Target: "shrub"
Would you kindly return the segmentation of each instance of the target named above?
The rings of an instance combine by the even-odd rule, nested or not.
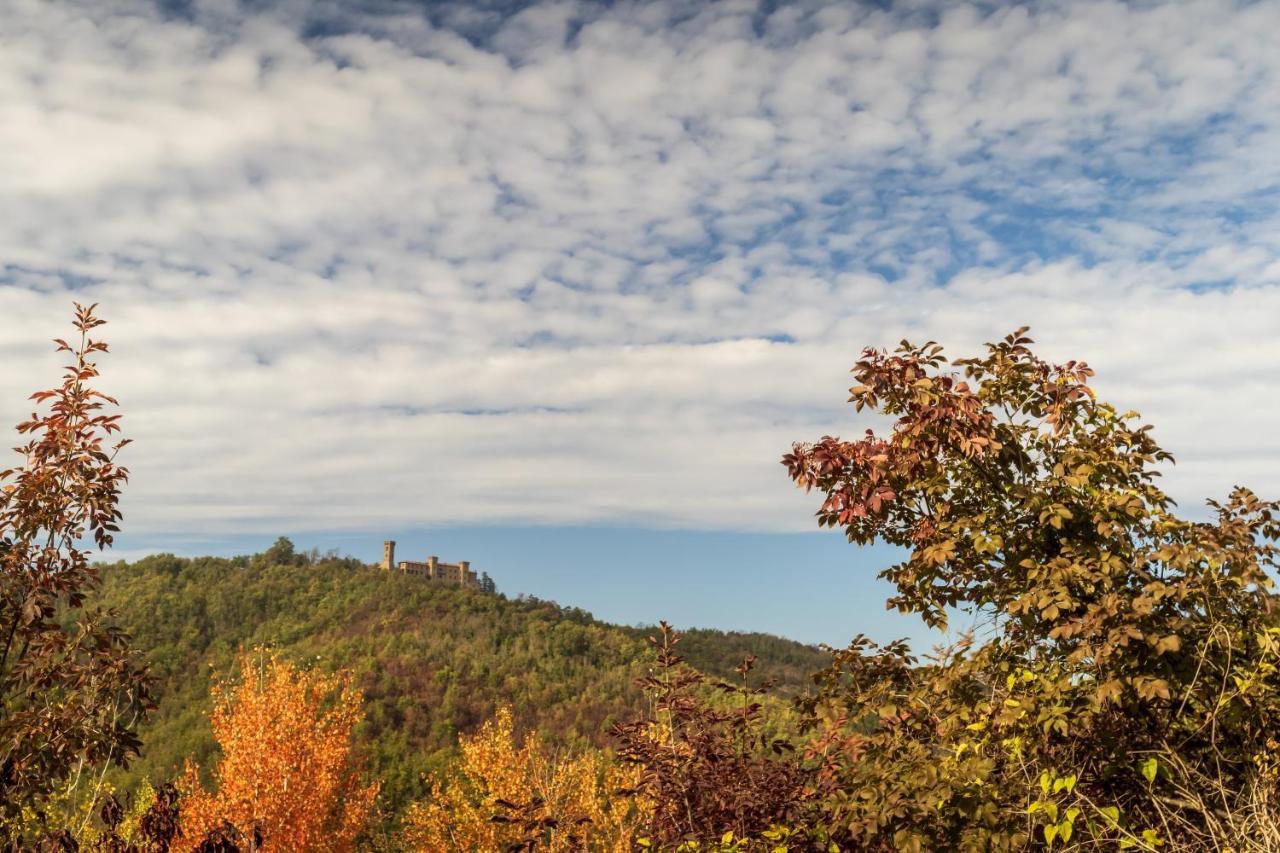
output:
[[[411,849],[429,851],[520,850],[574,851],[584,849],[621,852],[633,850],[636,834],[643,822],[647,804],[614,796],[617,790],[634,782],[634,774],[616,765],[601,751],[591,749],[574,757],[559,758],[546,752],[533,732],[518,747],[510,708],[503,708],[473,736],[460,738],[462,757],[450,779],[433,781],[431,799],[412,806],[406,818],[404,840]]]
[[[948,362],[936,343],[863,353],[850,401],[893,418],[889,434],[797,444],[783,460],[798,485],[821,492],[820,525],[842,529],[854,544],[881,540],[909,549],[907,559],[881,573],[898,588],[890,604],[941,627],[956,611],[975,620],[977,630],[921,667],[900,644],[878,649],[861,639],[837,654],[804,704],[820,768],[821,820],[852,846],[912,850],[993,850],[1048,845],[1240,849],[1275,834],[1278,640],[1269,572],[1276,568],[1277,506],[1240,487],[1203,522],[1180,518],[1156,483],[1156,465],[1169,457],[1135,418],[1095,399],[1084,363],[1049,364],[1033,354],[1021,329],[975,357]]]
[[[662,847],[750,839],[797,820],[805,798],[806,773],[788,739],[769,737],[762,723],[760,698],[768,691],[768,684],[753,688],[746,683],[754,661],[750,656],[739,665],[740,686],[710,679],[686,665],[675,649],[680,635],[663,622],[657,635],[649,639],[656,652],[655,671],[638,682],[651,702],[651,716],[616,728],[620,758],[640,770],[634,791],[653,804],[645,841]],[[717,691],[730,698],[726,704],[713,703],[708,691]]]

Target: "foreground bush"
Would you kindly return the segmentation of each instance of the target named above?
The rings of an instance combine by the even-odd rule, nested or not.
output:
[[[808,775],[788,739],[770,736],[763,720],[761,700],[769,686],[750,687],[746,681],[754,662],[749,656],[737,668],[742,684],[714,681],[686,665],[675,649],[681,637],[664,622],[651,642],[657,655],[653,673],[640,681],[652,706],[652,715],[616,728],[620,758],[639,770],[634,791],[651,804],[644,840],[646,846],[664,848],[712,842],[749,842],[765,838],[764,832],[780,839],[786,827],[799,820],[806,805]],[[717,692],[726,700],[715,703]]]
[[[573,757],[557,757],[546,752],[533,733],[517,746],[510,709],[504,707],[473,736],[460,738],[462,757],[450,778],[434,782],[430,799],[411,808],[406,820],[405,843],[411,849],[425,851],[534,850],[559,851],[632,851],[648,809],[644,801],[618,796],[617,792],[635,783],[635,774],[615,764],[603,752],[592,750]]]
[[[352,733],[361,716],[361,696],[346,676],[299,670],[292,664],[261,652],[241,654],[239,682],[217,684],[211,724],[223,756],[214,771],[214,789],[206,791],[197,766],[189,762],[181,782],[181,829],[184,840],[193,847],[225,828],[225,834],[242,845],[265,851],[353,851],[356,839],[368,822],[379,786],[361,781],[361,769],[352,752]]]
[[[1276,739],[1280,724],[1280,638],[1269,574],[1276,568],[1277,506],[1240,487],[1203,522],[1180,518],[1156,483],[1156,464],[1169,458],[1135,417],[1095,400],[1084,363],[1050,364],[1035,356],[1021,331],[987,347],[984,356],[948,362],[936,344],[864,353],[851,401],[894,419],[889,435],[797,445],[784,461],[797,484],[823,493],[819,524],[842,529],[854,543],[888,542],[909,550],[908,559],[882,573],[899,591],[889,604],[943,626],[957,612],[978,623],[974,634],[922,667],[899,644],[877,649],[862,639],[838,654],[804,705],[819,766],[820,821],[854,848],[917,850],[1007,850],[1036,845],[1102,848],[1276,850]]]

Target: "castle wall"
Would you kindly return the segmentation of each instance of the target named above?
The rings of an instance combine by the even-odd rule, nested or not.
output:
[[[436,556],[431,556],[425,562],[411,561],[400,561],[396,567],[400,572],[447,585],[464,586],[475,589],[481,589],[481,584],[474,571],[470,570],[467,560],[456,564],[442,563]]]
[[[441,562],[437,556],[431,555],[424,561],[395,561],[395,540],[385,540],[383,558],[379,568],[388,571],[394,570],[430,581],[449,585],[462,586],[489,592],[496,592],[496,587],[486,573],[482,579],[472,570],[468,561],[460,561],[455,564]]]

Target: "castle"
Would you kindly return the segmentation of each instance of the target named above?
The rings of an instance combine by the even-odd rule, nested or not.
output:
[[[425,562],[409,561],[395,562],[395,541],[387,539],[384,543],[384,553],[380,568],[387,571],[394,569],[402,573],[419,577],[432,582],[464,587],[488,593],[496,593],[496,585],[486,572],[479,576],[470,569],[469,561],[460,561],[455,564],[440,562],[436,555],[428,556]]]

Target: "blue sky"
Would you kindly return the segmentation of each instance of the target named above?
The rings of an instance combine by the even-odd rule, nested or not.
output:
[[[859,348],[932,337],[959,354],[1026,323],[1049,358],[1089,360],[1103,396],[1143,412],[1178,459],[1165,484],[1190,512],[1239,481],[1266,495],[1280,493],[1280,400],[1272,367],[1280,354],[1280,57],[1272,43],[1280,6],[1232,2],[902,4],[699,2],[460,4],[98,0],[83,3],[0,0],[0,365],[0,424],[25,415],[27,394],[58,370],[46,340],[64,332],[71,299],[100,301],[113,347],[104,384],[122,400],[133,445],[122,554],[158,549],[229,552],[285,534],[325,548],[324,536],[371,560],[388,534],[492,569],[504,588],[552,597],[628,622],[665,618],[840,642],[855,631],[895,637],[871,574],[884,560],[813,530],[814,499],[790,488],[777,461],[793,442],[875,425],[843,404]],[[699,558],[678,564],[688,592],[668,603],[628,584],[627,563],[679,546]],[[552,574],[535,568],[554,553],[573,555]],[[762,581],[785,571],[783,589]]]

